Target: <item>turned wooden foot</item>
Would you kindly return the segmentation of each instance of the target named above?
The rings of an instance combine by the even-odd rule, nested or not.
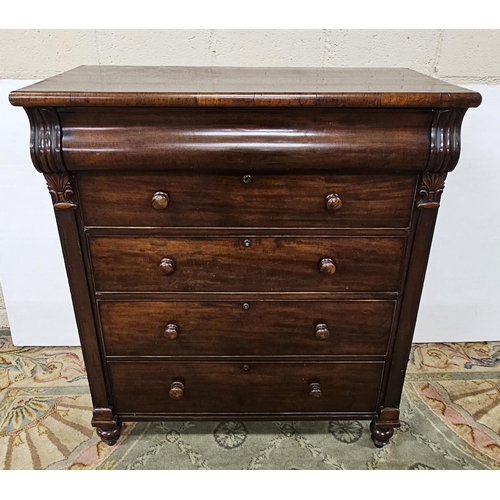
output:
[[[372,440],[376,447],[381,448],[387,444],[389,440],[394,434],[394,429],[391,427],[381,427],[377,425],[375,420],[373,420],[370,425],[370,428]]]
[[[394,428],[400,426],[399,417],[399,408],[380,408],[377,417],[370,423],[370,428],[372,440],[376,447],[381,448],[387,444],[394,433]]]
[[[97,427],[96,431],[98,435],[104,443],[111,446],[116,443],[120,436],[122,426],[121,422],[117,422],[116,426],[111,427],[101,428],[102,427]]]
[[[96,431],[98,435],[104,443],[111,446],[116,443],[120,436],[122,425],[113,414],[112,410],[109,408],[94,408],[92,422],[92,426],[96,427]]]

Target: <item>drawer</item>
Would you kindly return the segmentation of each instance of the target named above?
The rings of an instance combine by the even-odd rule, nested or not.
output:
[[[185,356],[318,355],[385,355],[387,348],[395,305],[395,301],[365,300],[334,301],[260,300],[242,300],[221,301],[115,302],[99,301],[99,308],[103,335],[107,355]]]
[[[393,292],[398,289],[405,239],[401,237],[323,237],[319,238],[279,237],[192,237],[188,238],[168,237],[97,237],[89,239],[96,291],[135,292],[205,292],[338,291],[368,291]]]
[[[403,228],[409,226],[415,189],[416,176],[412,175],[278,175],[252,174],[250,167],[247,175],[236,174],[204,175],[181,174],[118,175],[80,174],[78,180],[79,197],[83,210],[84,223],[88,226],[177,227],[244,227],[281,228],[304,227],[317,228],[346,227],[363,228]]]
[[[276,412],[280,413],[327,412],[375,412],[384,364],[380,362],[354,363],[330,362],[291,363],[287,362],[274,363],[258,362],[241,363],[225,362],[170,363],[162,362],[136,363],[126,362],[108,362],[114,397],[114,409],[119,413],[197,414],[212,413],[257,413]]]

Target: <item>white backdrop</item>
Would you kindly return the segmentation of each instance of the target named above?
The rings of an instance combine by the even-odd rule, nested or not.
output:
[[[415,342],[446,342],[500,340],[500,204],[497,197],[500,192],[500,148],[496,145],[500,138],[500,86],[466,85],[484,96],[480,108],[469,110],[465,117],[462,133],[462,155],[456,172],[449,175],[443,196],[415,336]],[[0,281],[2,285],[14,343],[18,345],[78,345],[78,339],[60,245],[51,202],[43,177],[33,168],[29,154],[29,125],[24,110],[10,106],[8,96],[9,91],[33,83],[25,80],[0,80],[0,228]]]

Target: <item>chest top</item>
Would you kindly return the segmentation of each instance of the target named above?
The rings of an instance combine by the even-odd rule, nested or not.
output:
[[[216,167],[244,172],[251,165],[253,171],[273,169],[316,170],[450,171],[458,161],[460,127],[466,108],[480,105],[480,94],[426,76],[407,69],[352,69],[153,67],[83,66],[9,94],[11,104],[25,107],[32,126],[32,155],[36,168],[42,172],[92,170],[162,171],[176,169],[212,170]]]
[[[261,68],[203,67],[147,67],[125,66],[82,66],[12,93],[9,99],[13,105],[32,106],[117,106],[258,107],[473,107],[480,105],[481,96],[477,93],[424,75],[408,69],[375,68]]]

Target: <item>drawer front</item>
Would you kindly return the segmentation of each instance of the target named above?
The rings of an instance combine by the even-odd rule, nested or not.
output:
[[[387,349],[395,305],[395,301],[287,301],[247,301],[242,300],[236,301],[98,302],[105,346],[107,355],[188,356],[317,355],[384,355]]]
[[[199,362],[195,363],[170,363],[164,362],[136,363],[114,362],[109,364],[114,397],[114,409],[119,413],[162,413],[166,414],[185,413],[229,413],[300,412],[375,412],[384,364],[380,362],[360,363],[325,363],[321,362],[301,363],[268,363],[264,362],[234,363]]]
[[[102,175],[83,174],[79,176],[78,185],[79,195],[83,209],[84,223],[89,226],[183,227],[279,227],[284,228],[299,227],[322,228],[340,227],[379,228],[400,228],[409,226],[415,188],[415,175],[274,175],[252,174],[250,168],[248,174],[220,175],[161,174],[139,175]]]
[[[97,291],[191,292],[274,291],[366,291],[392,292],[397,290],[404,248],[405,238],[391,237],[351,237],[295,238],[286,237],[156,238],[95,237],[90,240],[95,287]]]

